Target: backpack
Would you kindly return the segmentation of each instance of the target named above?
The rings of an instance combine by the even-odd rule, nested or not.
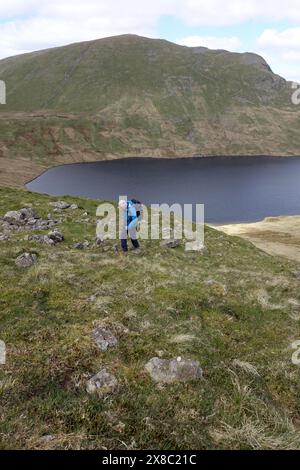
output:
[[[142,220],[143,216],[143,210],[142,203],[139,201],[135,199],[131,199],[130,201],[134,206],[136,210],[137,218],[140,220]]]

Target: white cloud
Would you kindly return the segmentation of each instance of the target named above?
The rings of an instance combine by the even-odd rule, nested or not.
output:
[[[266,29],[257,40],[258,44],[263,47],[284,49],[288,48],[289,49],[300,49],[300,27],[293,28],[289,28],[285,30],[281,31],[274,29]]]
[[[281,31],[274,29],[266,29],[257,40],[257,44],[261,48],[261,52],[264,56],[269,58],[269,62],[276,72],[283,76],[290,81],[300,81],[300,27],[295,27],[293,28],[288,28]]]
[[[233,51],[239,51],[241,46],[241,40],[237,37],[226,37],[204,36],[189,36],[182,39],[178,41],[177,40],[178,44],[184,45],[190,47],[196,47],[200,46],[207,47],[211,49],[223,49]]]
[[[188,24],[195,26],[203,25],[222,26],[228,26],[238,24],[248,20],[265,21],[275,21],[288,20],[294,22],[300,22],[300,0],[285,0],[285,3],[280,0],[210,0],[182,0],[177,2],[177,7],[174,11],[173,14],[183,20]]]

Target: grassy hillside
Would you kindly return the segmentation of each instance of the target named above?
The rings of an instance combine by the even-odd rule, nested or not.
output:
[[[94,246],[96,201],[65,197],[68,202],[76,203],[80,208],[54,212],[49,204],[54,198],[6,188],[0,190],[2,218],[6,211],[32,206],[44,220],[50,212],[59,222],[57,228],[65,235],[65,241],[53,247],[25,239],[29,232],[23,229],[12,231],[8,240],[1,241],[0,262],[0,337],[7,345],[7,364],[0,366],[0,448],[64,448],[111,448],[208,449],[299,448],[299,367],[292,364],[292,342],[299,339],[299,279],[292,273],[298,268],[293,263],[267,255],[247,242],[206,228],[207,256],[185,252],[183,247],[164,249],[155,241],[143,242],[141,252],[124,254],[114,249],[115,241],[99,246]],[[167,359],[179,357],[198,360],[204,371],[204,377],[190,382],[158,385],[153,382],[144,366],[154,355]],[[118,390],[103,397],[87,394],[86,382],[103,367],[114,374],[119,384]],[[103,353],[97,350],[91,334],[96,324],[108,326],[118,340],[117,346]],[[25,251],[38,255],[36,264],[28,268],[18,268],[14,260]],[[74,249],[73,244],[85,239],[92,243],[83,250]]]
[[[136,103],[148,101],[162,117],[175,118],[188,116],[192,119],[197,118],[199,111],[204,111],[213,118],[228,107],[241,102],[251,105],[260,105],[289,106],[287,101],[289,90],[285,80],[273,74],[264,59],[254,54],[239,54],[222,51],[213,51],[203,48],[190,48],[174,44],[164,40],[150,39],[132,35],[124,35],[66,46],[0,60],[0,75],[7,83],[7,110],[32,111],[44,109],[53,109],[65,112],[97,112],[108,107],[121,115]]]
[[[90,160],[132,155],[161,156],[167,157],[201,155],[234,155],[245,154],[298,155],[300,151],[299,123],[300,115],[297,107],[291,104],[291,86],[282,78],[273,73],[262,57],[249,53],[241,54],[180,46],[166,41],[126,35],[66,46],[0,60],[0,78],[7,83],[7,105],[0,107],[0,154],[2,170],[0,182],[7,184],[23,183],[25,179],[18,169],[19,160],[26,161],[34,175],[42,168],[63,162]],[[14,167],[15,175],[11,180],[7,175],[7,166]]]

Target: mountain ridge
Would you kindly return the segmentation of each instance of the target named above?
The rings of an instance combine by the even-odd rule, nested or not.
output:
[[[145,38],[134,35],[123,35],[114,37],[72,44],[0,60],[0,79],[5,80],[7,87],[7,105],[0,108],[0,154],[1,162],[0,183],[7,183],[7,178],[3,176],[8,167],[14,169],[22,160],[35,167],[46,168],[57,164],[134,156],[150,156],[177,157],[199,155],[300,155],[299,109],[291,103],[291,84],[274,73],[262,56],[251,53],[233,53],[226,51],[182,46],[165,40]],[[10,184],[23,184],[25,180],[18,170],[11,178]]]

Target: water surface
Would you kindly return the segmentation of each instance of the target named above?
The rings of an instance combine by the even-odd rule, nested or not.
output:
[[[281,158],[256,156],[258,157],[218,157],[169,159],[135,158],[89,163],[72,164],[51,168],[27,185],[28,190],[55,195],[67,195],[82,196],[95,199],[118,200],[119,194],[137,198],[146,204],[157,203],[200,203],[205,204],[205,222],[220,224],[225,223],[255,221],[271,216],[300,214],[300,157]]]

